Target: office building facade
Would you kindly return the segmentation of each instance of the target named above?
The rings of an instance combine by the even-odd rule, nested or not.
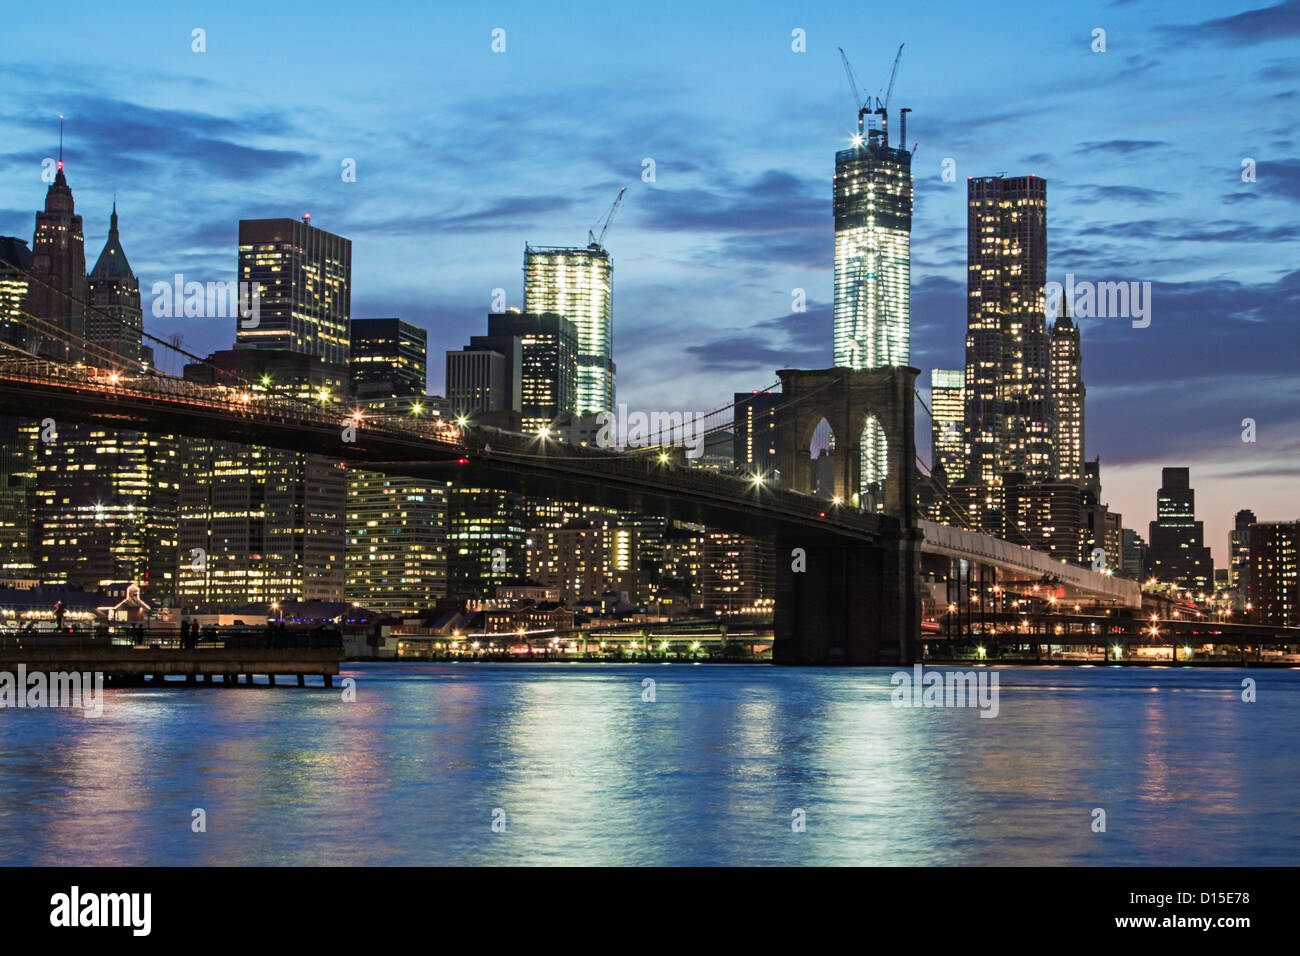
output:
[[[577,378],[574,414],[580,416],[614,410],[616,368],[613,357],[612,261],[607,250],[593,243],[590,247],[537,247],[526,245],[524,268],[524,312],[535,315],[555,314],[573,323],[578,343]]]
[[[965,380],[967,476],[984,485],[998,484],[1006,472],[1022,473],[1032,483],[1052,478],[1051,347],[1044,313],[1047,252],[1046,211],[1046,181],[1034,176],[1007,178],[998,176],[969,179],[967,206],[968,260],[968,319]]]

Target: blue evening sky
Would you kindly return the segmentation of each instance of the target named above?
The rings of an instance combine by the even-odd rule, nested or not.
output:
[[[911,363],[925,370],[964,364],[965,177],[1033,173],[1048,179],[1050,277],[1154,283],[1152,325],[1135,330],[1126,319],[1082,319],[1089,457],[1101,455],[1105,496],[1145,538],[1162,464],[1190,465],[1209,542],[1221,563],[1233,511],[1249,506],[1263,518],[1300,518],[1300,333],[1300,147],[1295,136],[1300,84],[1300,3],[1221,2],[793,4],[768,2],[626,3],[233,2],[182,4],[69,1],[10,9],[0,41],[0,233],[28,238],[45,192],[40,163],[57,152],[57,115],[66,114],[66,174],[86,223],[88,261],[99,255],[116,193],[124,247],[145,293],[148,328],[200,352],[230,345],[231,319],[157,321],[148,316],[150,286],[179,272],[196,281],[233,279],[238,219],[312,214],[314,223],[354,241],[353,316],[400,315],[430,330],[430,390],[442,390],[442,354],[482,331],[494,287],[521,304],[523,244],[582,245],[623,184],[629,192],[606,241],[614,258],[617,397],[632,408],[702,410],[728,404],[731,392],[770,385],[775,367],[830,365],[833,155],[853,131],[855,111],[836,47],[844,46],[862,87],[882,94],[898,43],[906,43],[892,106],[911,106],[907,139],[916,143]],[[808,311],[791,314],[792,289],[806,289]],[[1242,443],[1242,418],[1256,419],[1258,442]],[[206,53],[191,51],[193,29],[206,30]],[[493,29],[505,29],[505,53],[491,52]],[[793,29],[806,31],[806,52],[791,51]],[[356,182],[341,180],[343,160],[356,160]],[[1256,182],[1242,182],[1243,159],[1255,160]],[[1105,29],[1106,52],[1092,52],[1094,29]],[[944,158],[955,161],[956,183],[941,179]],[[641,181],[644,159],[654,159],[655,182]]]

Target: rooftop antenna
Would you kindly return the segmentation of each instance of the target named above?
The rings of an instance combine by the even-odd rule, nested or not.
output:
[[[64,118],[63,114],[60,114],[59,151],[58,170],[62,171],[64,167],[63,156],[63,124]]]

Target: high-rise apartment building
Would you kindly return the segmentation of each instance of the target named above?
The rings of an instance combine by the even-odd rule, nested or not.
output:
[[[303,220],[285,219],[240,220],[237,275],[240,283],[257,283],[259,307],[257,318],[239,317],[237,321],[237,347],[286,350],[315,356],[332,365],[346,367],[350,358],[350,310],[351,240],[314,227],[305,216]]]
[[[1007,178],[996,176],[968,180],[968,328],[966,341],[965,420],[968,477],[981,484],[994,485],[1008,472],[1023,473],[1030,482],[1044,481],[1052,476],[1051,347],[1044,313],[1047,252],[1046,211],[1046,181],[1034,176]]]
[[[1194,491],[1190,486],[1189,468],[1184,467],[1167,467],[1162,470],[1162,485],[1157,494],[1157,518],[1149,524],[1148,573],[1159,581],[1195,593],[1212,593],[1214,576],[1210,549],[1203,544],[1203,523],[1194,518]]]
[[[575,328],[578,346],[575,415],[581,416],[614,410],[616,368],[613,358],[612,261],[607,250],[594,242],[587,247],[547,247],[526,245],[524,268],[524,312],[535,315],[556,314],[570,321]]]
[[[1255,623],[1300,627],[1300,521],[1252,523],[1248,531],[1251,619]]]
[[[941,469],[946,483],[950,484],[961,480],[964,474],[964,384],[965,374],[963,370],[931,369],[931,436],[932,442],[931,473],[935,474]]]

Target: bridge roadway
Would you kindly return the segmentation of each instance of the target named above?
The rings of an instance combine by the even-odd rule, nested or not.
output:
[[[550,498],[577,498],[589,504],[653,514],[758,537],[786,533],[812,544],[849,540],[873,545],[900,532],[897,518],[871,514],[784,489],[756,485],[747,479],[661,463],[655,454],[629,454],[485,428],[467,427],[406,415],[363,415],[352,442],[343,441],[344,426],[353,410],[337,403],[321,406],[259,390],[203,385],[161,375],[110,375],[99,370],[36,360],[6,358],[0,362],[0,413],[89,424],[251,444],[325,455],[368,470],[451,481],[460,486],[491,488]]]

